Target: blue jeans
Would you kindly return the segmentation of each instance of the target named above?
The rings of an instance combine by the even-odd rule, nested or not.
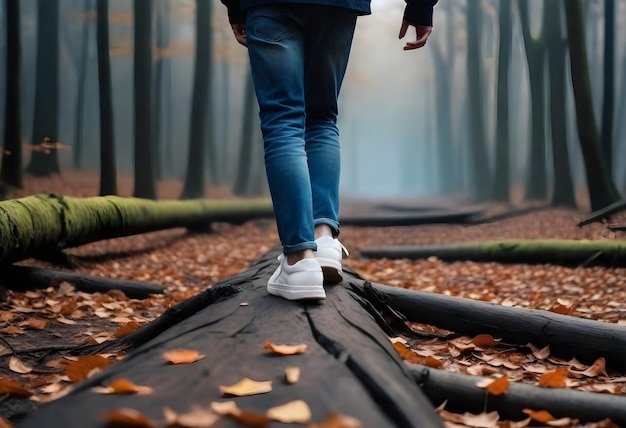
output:
[[[251,69],[260,110],[261,127],[263,132],[266,171],[280,239],[285,253],[315,248],[314,226],[325,223],[338,233],[340,158],[339,135],[337,125],[337,100],[347,65],[357,17],[357,11],[324,5],[304,4],[273,4],[254,7],[247,11],[246,33]]]

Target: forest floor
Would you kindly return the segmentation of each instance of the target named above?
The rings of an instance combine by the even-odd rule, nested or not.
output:
[[[154,295],[144,300],[127,299],[121,292],[87,294],[74,291],[69,284],[21,293],[9,292],[5,301],[0,303],[0,379],[13,379],[34,393],[35,400],[48,401],[68,391],[71,386],[59,365],[63,346],[101,342],[156,319],[169,307],[193,296],[220,280],[240,272],[279,242],[273,220],[261,220],[238,225],[216,224],[211,234],[189,234],[181,228],[98,242],[73,249],[71,253],[80,256],[81,264],[74,272],[161,284],[168,290],[164,295]],[[611,231],[607,221],[576,227],[586,212],[560,209],[546,209],[494,223],[471,226],[441,224],[405,227],[343,227],[340,239],[352,254],[343,262],[366,279],[376,283],[480,300],[511,306],[549,310],[626,326],[626,268],[585,267],[567,268],[562,266],[463,262],[445,263],[435,258],[420,261],[400,260],[370,260],[361,257],[359,250],[366,247],[396,245],[438,244],[511,238],[530,239],[596,239],[625,240],[626,233]],[[484,376],[504,374],[512,381],[536,385],[543,374],[564,367],[570,369],[564,387],[626,396],[626,373],[607,371],[600,360],[591,367],[574,360],[566,361],[550,356],[549,351],[498,344],[468,353],[458,351],[473,338],[408,340],[415,353],[429,365],[439,369]],[[96,174],[67,171],[61,176],[44,179],[26,178],[25,188],[12,196],[49,192],[73,196],[92,196],[98,193]],[[167,181],[159,184],[158,193],[161,199],[176,199],[180,193],[181,183]],[[442,418],[454,426],[473,426],[471,417],[441,411]],[[133,188],[131,178],[120,178],[120,195],[129,197]],[[211,189],[206,197],[232,198],[227,189]],[[35,260],[25,260],[22,265],[61,269]],[[560,420],[549,424],[561,426],[579,426],[575,420]],[[28,353],[23,350],[55,348],[40,360],[41,353]],[[626,224],[626,214],[613,216],[610,223]],[[545,426],[529,419],[513,426]],[[414,325],[418,330],[437,331],[432,326]],[[497,417],[491,424],[479,426],[499,426]],[[124,355],[112,355],[109,359],[122,359]],[[611,426],[605,422],[590,426]]]

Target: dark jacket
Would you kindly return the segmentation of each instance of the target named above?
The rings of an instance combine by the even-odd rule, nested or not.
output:
[[[347,8],[355,10],[363,15],[370,14],[370,0],[220,0],[228,9],[229,22],[232,24],[245,22],[246,10],[251,7],[264,4],[297,3],[320,4]],[[415,25],[425,25],[432,26],[433,7],[439,0],[405,0],[407,4],[404,13],[404,19]]]

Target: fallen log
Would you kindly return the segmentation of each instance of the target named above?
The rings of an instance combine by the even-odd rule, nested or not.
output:
[[[471,207],[466,209],[421,211],[410,213],[405,212],[395,213],[376,213],[355,215],[357,214],[339,216],[342,225],[349,226],[372,227],[407,226],[444,223],[447,224],[460,224],[467,223],[471,217],[476,215],[482,212],[482,208]]]
[[[599,210],[594,211],[587,217],[579,222],[577,226],[581,227],[594,222],[602,220],[614,214],[616,214],[626,209],[626,200],[619,200]]]
[[[568,266],[591,265],[607,266],[611,267],[620,266],[626,266],[626,241],[592,240],[505,240],[501,241],[476,242],[442,245],[410,246],[398,246],[375,248],[364,248],[360,252],[363,257],[371,258],[408,259],[415,260],[436,257],[444,261],[465,261],[511,263],[546,264],[556,264]]]
[[[554,207],[551,205],[542,204],[538,205],[532,205],[527,207],[521,208],[513,208],[507,211],[492,215],[484,216],[478,216],[470,218],[466,224],[469,225],[476,225],[487,224],[509,219],[549,209]]]
[[[179,201],[169,200],[159,201],[111,196],[82,198],[75,198],[49,194],[42,194],[0,202],[0,262],[8,263],[92,242],[177,227],[193,228],[198,225],[214,222],[240,223],[252,219],[273,217],[273,209],[270,201],[265,199],[253,200],[213,200],[203,199]]]
[[[620,370],[626,370],[626,328],[618,325],[558,314],[547,311],[504,306],[485,302],[375,284],[367,283],[353,284],[372,302],[379,302],[378,305],[388,305],[399,312],[409,320],[432,325],[464,335],[490,334],[506,343],[524,346],[530,343],[538,347],[549,345],[551,354],[566,359],[574,357],[585,363],[590,364],[600,357],[605,357],[607,365]]]
[[[42,407],[20,423],[20,428],[106,426],[107,413],[119,408],[133,408],[163,426],[163,409],[167,406],[180,413],[189,412],[193,406],[209,407],[210,403],[224,399],[218,387],[233,384],[245,377],[260,381],[272,381],[272,390],[268,393],[234,399],[240,408],[264,415],[268,408],[298,399],[307,402],[312,412],[312,421],[321,422],[334,412],[358,418],[366,427],[439,427],[444,425],[430,403],[415,384],[383,330],[363,307],[367,302],[349,288],[340,285],[327,289],[328,298],[323,304],[290,302],[267,294],[265,284],[276,265],[275,252],[271,252],[244,273],[220,283],[182,304],[169,310],[156,322],[159,328],[147,326],[130,334],[110,346],[129,346],[128,336],[144,344],[133,349],[128,357],[78,385],[67,395]],[[151,395],[103,395],[95,393],[91,388],[121,378],[153,388]],[[165,350],[194,349],[206,357],[192,364],[180,365],[167,364],[163,357]],[[304,354],[288,356],[272,355],[264,347],[265,340],[280,344],[305,344],[309,347]],[[284,373],[287,366],[300,367],[301,379],[295,385],[284,382]],[[234,420],[224,419],[214,426],[222,427],[242,426]]]
[[[457,412],[469,412],[477,414],[484,412],[497,411],[501,418],[512,420],[522,420],[528,417],[522,409],[545,410],[557,418],[575,418],[584,423],[598,422],[608,418],[619,426],[626,426],[626,397],[609,394],[594,393],[564,388],[543,388],[511,381],[507,393],[498,396],[488,395],[485,390],[476,386],[478,382],[486,380],[486,377],[474,376],[434,369],[419,365],[407,364],[409,371],[416,382],[435,406],[447,401],[445,409]]]
[[[109,278],[68,272],[56,271],[16,265],[0,266],[0,286],[17,291],[22,291],[45,288],[65,282],[72,284],[77,290],[89,293],[98,292],[106,293],[111,290],[120,290],[128,297],[134,299],[145,299],[151,294],[163,294],[165,288],[156,284]]]

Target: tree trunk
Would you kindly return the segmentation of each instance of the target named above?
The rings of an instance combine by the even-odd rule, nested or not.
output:
[[[443,423],[415,383],[387,337],[384,322],[362,307],[368,303],[349,288],[351,284],[329,288],[327,304],[291,302],[266,295],[265,285],[276,265],[277,251],[272,251],[242,274],[221,282],[189,300],[171,308],[158,319],[110,344],[128,344],[135,348],[128,357],[83,382],[64,397],[43,407],[21,422],[21,428],[41,427],[98,426],[104,415],[120,406],[120,396],[94,394],[90,388],[121,378],[131,379],[134,383],[155,388],[148,399],[139,395],[125,395],[122,406],[135,409],[154,421],[163,419],[163,408],[167,406],[185,414],[195,405],[208,408],[212,402],[222,400],[221,385],[230,385],[245,377],[259,381],[272,380],[272,392],[235,399],[240,408],[262,415],[270,408],[298,399],[307,403],[311,410],[311,423],[322,423],[333,413],[357,418],[363,426],[381,428],[443,427]],[[166,364],[162,355],[165,351],[182,348],[193,349],[206,356],[193,364],[181,365]],[[284,356],[273,355],[263,346],[265,341],[281,344],[307,344],[307,351],[298,355]],[[301,380],[293,384],[283,381],[286,366],[298,366],[301,371]],[[231,418],[221,418],[215,426],[240,428],[243,424]],[[279,426],[274,423],[262,426]]]
[[[22,144],[21,137],[22,133],[21,72],[21,43],[20,20],[20,0],[5,0],[6,16],[7,53],[6,72],[6,94],[4,136],[4,151],[0,155],[1,160],[0,171],[0,181],[10,186],[21,188],[23,183],[22,164]]]
[[[614,112],[614,96],[615,86],[614,82],[615,68],[615,0],[604,0],[604,18],[605,22],[604,47],[604,68],[603,91],[602,124],[601,138],[604,160],[611,175],[613,178],[613,134]]]
[[[46,176],[60,173],[57,148],[44,148],[42,144],[54,145],[58,140],[59,90],[59,0],[48,0],[38,2],[37,7],[38,11],[37,24],[37,61],[35,99],[35,106],[31,144],[33,149],[27,172],[36,176]]]
[[[0,262],[12,262],[41,254],[52,253],[60,249],[73,247],[100,240],[177,227],[187,227],[214,222],[242,223],[255,218],[273,218],[273,211],[270,201],[264,199],[239,201],[207,200],[207,199],[183,201],[157,201],[133,198],[122,198],[114,196],[82,198],[73,198],[47,194],[0,202]]]
[[[255,138],[256,123],[254,119],[257,104],[251,72],[247,72],[242,121],[243,121],[241,143],[239,154],[239,161],[236,179],[233,190],[236,195],[247,196],[251,194],[251,187],[253,184],[251,180],[253,164],[252,160],[255,144],[263,144]]]
[[[510,155],[509,80],[511,58],[512,32],[511,5],[510,1],[506,1],[499,4],[499,30],[500,34],[498,60],[497,91],[496,145],[496,153],[493,198],[496,201],[509,202],[510,198]]]
[[[207,118],[209,102],[211,47],[211,26],[202,24],[211,22],[211,5],[209,0],[198,0],[196,7],[196,46],[194,80],[191,114],[189,149],[188,155],[187,172],[181,199],[199,198],[204,195],[205,156],[207,129]]]
[[[567,139],[566,116],[565,108],[566,102],[565,82],[566,70],[567,41],[563,36],[563,27],[559,24],[562,20],[562,0],[544,0],[544,27],[546,31],[549,71],[549,87],[552,153],[554,176],[554,180],[551,205],[569,208],[577,208],[572,177]]]
[[[97,0],[97,40],[99,88],[100,118],[100,196],[117,194],[116,167],[114,133],[114,120],[112,95],[111,69],[110,64],[109,43],[108,0]]]
[[[485,128],[484,106],[483,77],[481,69],[482,56],[480,47],[481,43],[482,13],[480,0],[474,0],[467,3],[467,20],[468,42],[467,62],[468,92],[470,108],[469,112],[470,128],[470,149],[469,154],[471,161],[470,169],[472,180],[472,189],[474,193],[474,199],[479,202],[487,200],[490,196],[491,172]]]
[[[526,53],[531,91],[531,138],[528,165],[527,185],[525,199],[533,201],[547,200],[546,144],[545,125],[545,49],[543,32],[545,28],[541,30],[540,35],[534,39],[531,34],[530,25],[529,2],[525,0],[519,0],[518,2],[523,36]]]
[[[466,261],[510,263],[545,263],[576,266],[581,265],[626,266],[626,243],[622,241],[548,240],[505,240],[501,241],[476,242],[442,245],[412,246],[403,246],[376,248],[366,248],[361,250],[361,256],[375,258],[406,258],[414,260],[436,257],[446,261]]]
[[[83,22],[82,35],[82,47],[80,57],[80,63],[77,71],[78,75],[75,120],[75,143],[73,146],[73,165],[75,169],[80,169],[83,149],[84,110],[85,104],[85,91],[88,59],[91,49],[91,42],[90,38],[92,23],[87,18],[88,14],[92,9],[92,2],[88,0],[84,0],[84,10],[85,18]]]
[[[572,81],[576,110],[578,133],[585,166],[589,197],[592,211],[596,211],[618,201],[620,196],[603,158],[601,149],[600,140],[595,120],[587,56],[585,45],[585,30],[582,12],[582,5],[580,0],[568,0],[564,2],[565,6]]]
[[[134,57],[134,90],[135,118],[134,175],[135,179],[133,196],[145,198],[156,199],[155,178],[153,148],[153,108],[152,101],[153,97],[152,72],[152,0],[134,0],[134,38],[135,42]]]

